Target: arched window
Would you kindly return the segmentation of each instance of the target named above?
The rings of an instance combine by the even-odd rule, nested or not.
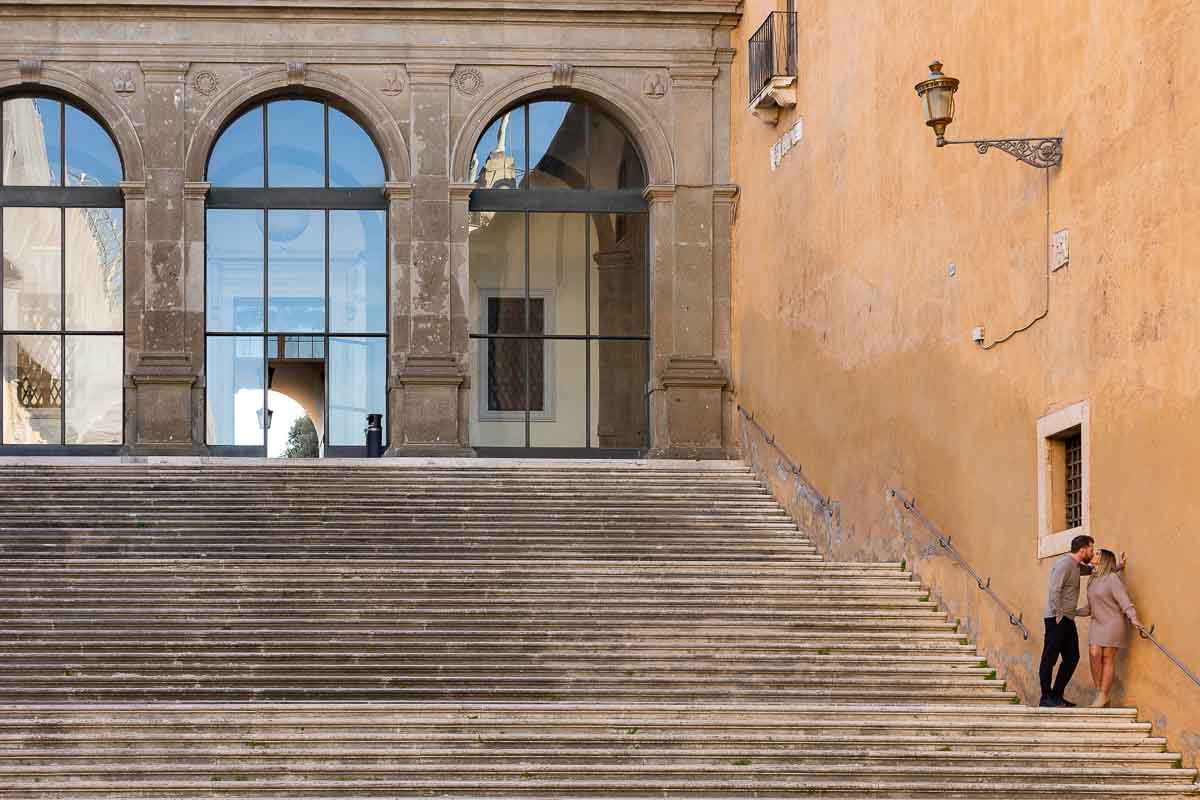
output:
[[[276,456],[361,455],[367,413],[386,413],[387,287],[385,170],[379,152],[367,132],[347,114],[328,103],[302,99],[276,99],[251,108],[230,123],[215,142],[208,164],[209,191],[206,230],[206,428],[208,445],[220,452]]]
[[[0,373],[3,377],[3,401],[0,413],[0,441],[6,447],[116,447],[123,442],[124,286],[124,229],[121,162],[112,138],[98,121],[76,106],[50,96],[9,96],[0,103],[0,246],[4,258],[0,279]]]
[[[648,447],[649,306],[647,214],[645,170],[633,140],[611,116],[584,101],[548,98],[527,102],[505,111],[492,122],[475,147],[471,178],[477,186],[470,199],[470,321],[475,369],[471,416],[472,444],[484,451],[510,449],[631,453]]]

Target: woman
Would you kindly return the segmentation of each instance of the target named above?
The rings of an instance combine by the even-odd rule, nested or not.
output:
[[[1089,653],[1092,677],[1100,693],[1092,707],[1104,707],[1108,705],[1110,692],[1115,676],[1117,650],[1124,646],[1125,634],[1124,626],[1125,618],[1140,631],[1142,627],[1133,604],[1117,572],[1117,558],[1111,550],[1100,549],[1092,562],[1093,570],[1087,589],[1087,606],[1082,610],[1092,618],[1089,628]]]

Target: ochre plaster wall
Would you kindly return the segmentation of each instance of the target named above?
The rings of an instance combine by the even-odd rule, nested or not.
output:
[[[742,187],[735,229],[734,374],[736,397],[791,455],[816,490],[837,503],[829,513],[784,468],[756,430],[743,425],[742,445],[830,556],[846,559],[905,559],[1028,703],[1036,703],[1045,583],[1053,559],[1037,559],[1037,419],[1084,399],[1091,405],[1091,528],[1100,545],[1129,552],[1128,586],[1144,619],[1193,670],[1200,670],[1200,491],[1200,273],[1191,262],[1200,247],[1200,11],[1187,2],[1038,2],[1022,6],[984,1],[799,3],[798,106],[771,128],[747,112],[746,40],[776,3],[747,0],[735,43],[732,125],[735,180]],[[1121,658],[1117,704],[1136,704],[1193,766],[1200,750],[1200,691],[1148,643],[1135,641]],[[996,151],[982,157],[966,144],[937,150],[913,90],[936,55],[961,82],[950,138],[1064,136],[1065,159],[1047,175]],[[1034,635],[1028,642],[887,494],[893,486],[917,496],[920,507],[1025,618]],[[971,327],[984,325],[989,343],[1036,318],[1045,304],[1047,209],[1050,230],[1070,229],[1070,266],[1050,276],[1049,315],[986,353],[970,340]],[[769,148],[801,114],[804,137],[772,172]],[[1085,656],[1067,697],[1083,703],[1094,696]]]

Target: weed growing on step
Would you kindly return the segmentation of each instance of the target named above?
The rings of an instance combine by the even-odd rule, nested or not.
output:
[[[748,766],[752,764],[752,759],[737,759],[732,762],[733,765],[738,766]]]
[[[624,732],[629,735],[633,735],[639,733],[640,728],[634,727],[632,728],[627,728]]]

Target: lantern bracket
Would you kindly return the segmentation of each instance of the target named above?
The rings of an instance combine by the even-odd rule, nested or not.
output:
[[[979,154],[983,155],[993,148],[1001,150],[1019,160],[1036,168],[1045,169],[1060,165],[1063,154],[1062,145],[1063,139],[1058,137],[1031,137],[1033,138],[965,140],[943,140],[938,143],[939,148],[945,144],[970,144],[975,146]]]

